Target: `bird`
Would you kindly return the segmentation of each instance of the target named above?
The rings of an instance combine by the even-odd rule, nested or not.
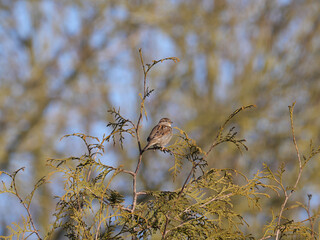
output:
[[[173,134],[171,125],[173,122],[168,118],[161,118],[159,122],[152,130],[147,139],[148,143],[147,144],[142,151],[143,152],[145,151],[152,146],[159,146],[163,150],[165,145],[168,144],[171,139]]]

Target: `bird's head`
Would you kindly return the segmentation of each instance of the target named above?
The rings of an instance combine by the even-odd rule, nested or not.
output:
[[[168,118],[162,118],[161,120],[160,118],[159,125],[163,125],[170,126],[170,128],[172,123],[174,123]]]

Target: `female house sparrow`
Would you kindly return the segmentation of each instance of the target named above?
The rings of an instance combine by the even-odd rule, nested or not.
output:
[[[168,118],[162,118],[159,122],[152,130],[148,138],[147,139],[148,143],[142,151],[143,152],[152,146],[158,146],[162,148],[163,151],[165,145],[168,144],[171,139],[173,134],[172,131],[172,126],[171,128],[172,121]]]

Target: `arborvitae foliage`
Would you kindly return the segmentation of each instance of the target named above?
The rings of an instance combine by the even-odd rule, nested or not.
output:
[[[79,157],[72,156],[64,159],[48,159],[48,166],[53,169],[51,174],[39,180],[30,194],[24,198],[20,195],[16,185],[16,176],[22,168],[11,174],[4,172],[0,172],[11,179],[10,184],[3,183],[1,193],[7,193],[15,195],[20,201],[24,208],[26,217],[22,218],[21,224],[14,224],[8,227],[11,235],[1,238],[6,239],[25,239],[32,235],[38,238],[51,239],[57,238],[57,232],[61,232],[70,239],[149,239],[156,236],[161,239],[255,239],[254,233],[249,235],[245,217],[234,209],[234,198],[244,198],[248,203],[248,208],[262,209],[261,199],[271,197],[266,192],[274,192],[284,200],[278,213],[272,212],[272,220],[265,224],[264,228],[260,230],[262,239],[317,239],[319,235],[315,225],[319,219],[319,211],[311,214],[310,207],[311,195],[308,195],[308,201],[307,206],[301,203],[289,204],[288,200],[294,194],[304,170],[309,160],[320,152],[320,148],[314,148],[311,141],[309,156],[302,156],[299,151],[294,132],[293,117],[294,104],[289,107],[290,119],[293,141],[297,156],[298,174],[294,186],[287,186],[283,180],[285,172],[285,165],[281,164],[277,172],[273,172],[266,164],[251,179],[235,169],[208,169],[207,157],[217,145],[224,143],[233,143],[238,150],[248,150],[244,139],[238,138],[238,134],[233,126],[227,127],[237,114],[255,106],[253,105],[244,106],[235,110],[222,124],[208,150],[200,149],[195,140],[190,138],[186,132],[178,128],[177,141],[163,150],[154,146],[153,150],[162,151],[174,159],[174,164],[169,170],[172,174],[172,179],[183,177],[180,172],[183,168],[190,166],[182,186],[174,191],[137,191],[137,178],[144,153],[140,136],[140,130],[143,118],[147,116],[145,101],[154,90],[147,87],[147,74],[157,64],[167,60],[179,62],[178,58],[172,57],[154,61],[150,64],[145,64],[140,50],[140,58],[144,75],[143,84],[143,92],[140,96],[141,100],[138,118],[136,122],[123,116],[120,110],[112,109],[108,112],[113,115],[114,121],[106,125],[112,129],[110,135],[104,135],[102,139],[79,133],[63,136],[80,138],[84,143],[87,149],[86,153]],[[42,233],[38,230],[35,221],[32,217],[30,208],[34,193],[41,185],[46,183],[57,174],[62,175],[64,180],[64,194],[56,197],[58,201],[54,215],[54,221],[48,232]],[[137,143],[138,153],[135,171],[126,170],[126,166],[112,167],[101,162],[100,157],[105,153],[105,144],[120,144],[125,152],[126,148],[123,141],[127,137],[133,137]],[[132,185],[132,202],[129,206],[124,204],[124,196],[110,186],[116,176],[128,175],[133,179],[128,184]],[[293,208],[302,208],[307,212],[308,218],[300,222],[283,216]],[[138,196],[148,195],[145,201],[138,201]],[[186,162],[192,163],[187,166]]]

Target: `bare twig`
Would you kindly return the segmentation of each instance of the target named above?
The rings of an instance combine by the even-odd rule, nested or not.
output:
[[[310,213],[310,202],[312,198],[312,194],[308,194],[307,197],[308,195],[308,202],[306,210],[308,215],[308,218],[310,222],[311,228],[311,236],[314,240],[315,238],[314,224],[314,220]]]
[[[143,93],[143,98],[141,99],[140,110],[139,116],[137,122],[135,129],[136,135],[139,151],[139,155],[143,154],[142,153],[142,150],[140,138],[139,131],[140,127],[140,123],[142,119],[143,112],[144,106],[144,101],[146,97],[147,92],[146,89],[146,84],[147,74],[145,68],[144,62],[143,60],[142,51],[140,47],[139,51],[141,63],[143,68],[144,76]]]
[[[281,184],[280,184],[285,196],[285,198],[280,210],[277,223],[276,238],[276,240],[279,240],[280,238],[280,231],[281,233],[280,225],[283,213],[286,205],[289,199],[295,190],[300,180],[303,169],[303,167],[299,151],[295,136],[294,130],[293,117],[293,111],[295,103],[295,102],[291,105],[293,106],[289,106],[290,119],[292,136],[294,145],[296,150],[296,153],[298,158],[299,166],[299,170],[297,178],[295,183],[290,193],[287,192],[281,182]]]
[[[139,54],[142,67],[144,76],[143,79],[143,96],[139,95],[141,96],[140,110],[138,118],[137,123],[135,124],[131,122],[134,127],[136,135],[136,138],[139,150],[139,156],[135,172],[132,174],[133,178],[133,192],[132,209],[132,213],[133,213],[136,207],[137,202],[137,198],[140,193],[137,193],[137,188],[136,190],[137,182],[137,175],[141,164],[143,151],[141,146],[140,131],[141,123],[143,116],[143,112],[145,108],[144,104],[145,100],[153,90],[149,91],[147,85],[147,75],[151,68],[157,64],[157,63],[169,60],[176,62],[180,61],[179,59],[175,57],[171,57],[162,59],[155,61],[155,60],[150,64],[145,64],[144,61],[142,53],[142,49],[140,47],[139,52]]]
[[[136,206],[138,194],[137,193],[136,185],[137,183],[137,179],[136,179],[138,171],[140,167],[142,159],[142,153],[140,153],[139,156],[139,158],[136,169],[133,176],[133,197],[132,208],[132,212],[134,212]]]

